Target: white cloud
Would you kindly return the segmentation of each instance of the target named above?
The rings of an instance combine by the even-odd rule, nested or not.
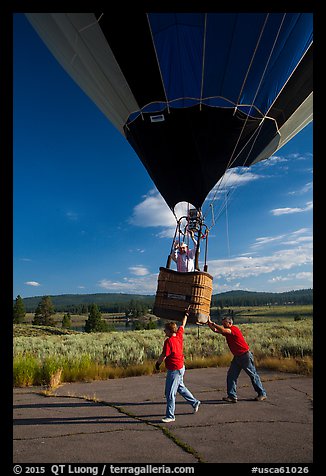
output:
[[[306,153],[302,154],[298,153],[291,153],[293,154],[289,154],[288,157],[289,159],[300,160],[304,160],[311,159],[312,155],[312,153]]]
[[[227,260],[217,260],[209,261],[208,264],[209,273],[218,278],[222,277],[228,281],[241,278],[246,278],[250,276],[258,276],[264,274],[292,268],[301,265],[312,264],[311,250],[303,248],[304,249],[284,250],[276,252],[268,256],[254,257],[239,257]]]
[[[253,166],[255,170],[271,168],[277,164],[279,170],[285,171],[289,168],[288,164],[294,161],[303,160],[311,160],[312,154],[310,153],[301,154],[297,153],[289,154],[285,156],[279,155],[274,155],[265,160],[260,161],[250,167],[253,168]]]
[[[242,167],[230,169],[225,173],[223,183],[227,188],[246,184],[255,180],[261,179],[261,176],[250,171],[246,168]]]
[[[135,226],[144,227],[159,227],[162,229],[155,235],[159,238],[172,238],[174,235],[177,222],[175,217],[179,217],[187,215],[188,203],[184,202],[178,203],[175,208],[175,215],[174,215],[160,194],[156,189],[152,189],[148,194],[143,197],[143,201],[134,207],[132,216],[129,220],[129,223]]]
[[[256,238],[255,242],[249,247],[253,250],[255,250],[271,244],[276,245],[278,244],[283,245],[298,245],[305,242],[311,242],[313,238],[312,239],[312,234],[310,228],[301,228],[299,229],[287,234],[283,234],[272,236],[260,237]]]
[[[293,240],[289,239],[288,241],[285,241],[281,244],[288,245],[297,245],[301,243],[310,242],[314,241],[312,236],[301,236],[303,237],[299,237]]]
[[[35,281],[28,281],[24,283],[26,285],[35,287],[40,286],[40,283],[39,283]]]
[[[271,243],[280,242],[286,235],[283,234],[281,235],[266,237],[257,237],[255,243],[250,247],[253,249],[271,244]]]
[[[69,211],[68,213],[67,211],[65,216],[71,221],[77,221],[79,217],[79,215],[75,212]]]
[[[288,270],[299,266],[308,265],[312,265],[313,259],[312,249],[313,247],[312,237],[308,228],[302,228],[291,233],[267,237],[259,237],[251,247],[255,252],[254,256],[246,254],[233,258],[221,260],[213,260],[208,262],[209,273],[218,278],[222,278],[229,282],[229,281],[258,276],[269,273],[278,273],[283,270]],[[282,249],[276,251],[262,256],[257,256],[257,250],[272,243],[282,245]],[[301,278],[310,276],[300,273]]]
[[[247,289],[246,278],[257,278],[267,275],[268,279],[266,282],[274,283],[288,282],[292,281],[303,282],[305,287],[307,282],[312,282],[312,272],[306,271],[307,267],[311,267],[313,262],[312,251],[312,240],[308,240],[309,236],[303,236],[311,231],[305,228],[301,228],[287,235],[279,235],[275,237],[269,237],[269,239],[274,239],[281,244],[291,236],[294,246],[281,249],[261,256],[257,256],[257,251],[253,254],[246,254],[228,259],[208,260],[208,272],[214,277],[213,284],[214,293],[237,289]],[[98,282],[99,286],[111,292],[123,292],[139,294],[155,294],[157,287],[157,274],[150,274],[148,270],[145,266],[139,265],[128,268],[136,277],[124,277],[118,280],[104,279]],[[306,267],[301,271],[296,269],[302,266]],[[306,242],[301,238],[307,238]],[[264,239],[260,239],[261,244]],[[298,284],[298,288],[303,287]]]
[[[131,253],[138,253],[140,254],[145,253],[145,249],[139,248],[130,248],[127,250]]]
[[[138,266],[130,267],[129,266],[129,271],[133,274],[137,276],[144,276],[149,274],[149,270],[145,267],[141,265],[136,265]]]
[[[156,234],[156,237],[159,238],[173,238],[174,236],[175,229],[176,223],[174,227],[172,227],[163,229],[163,230]]]
[[[176,220],[174,215],[157,189],[152,189],[144,196],[142,201],[134,207],[129,223],[135,226],[144,227],[160,227],[163,229],[156,235],[160,238],[169,238],[173,237],[176,225]],[[247,168],[239,167],[228,170],[225,175],[211,191],[206,200],[211,200],[215,193],[218,193],[236,186],[242,185],[261,178],[259,175],[249,172]],[[187,210],[188,204],[185,202],[181,202],[175,206],[175,214],[178,218],[187,214]]]
[[[302,273],[297,273],[295,276],[296,279],[307,279],[312,282],[313,280],[313,272],[300,272]]]
[[[287,214],[299,213],[309,211],[313,209],[313,203],[314,202],[310,201],[306,203],[306,206],[302,207],[296,207],[292,208],[288,207],[284,208],[280,208],[274,209],[270,211],[274,216],[278,216],[282,215]]]
[[[145,196],[142,202],[135,206],[133,212],[132,216],[129,221],[133,225],[143,227],[154,227],[161,226],[175,227],[175,219],[173,214],[168,206],[158,191],[152,190]]]
[[[311,232],[309,228],[301,228],[297,230],[296,230],[290,234],[294,235],[292,236],[296,236],[301,235],[305,233],[309,233]]]
[[[145,277],[135,278],[129,278],[125,277],[119,281],[114,281],[106,279],[103,279],[98,282],[98,286],[111,292],[138,294],[155,294],[157,287],[157,274],[152,274]]]
[[[297,190],[289,192],[289,195],[301,195],[309,192],[312,191],[313,187],[313,182],[309,182],[306,184],[301,188]]]
[[[284,163],[288,162],[288,158],[283,156],[272,156],[268,158],[268,159],[260,161],[253,165],[252,167],[255,167],[256,170],[270,168],[276,165],[279,166],[280,163]],[[280,166],[283,167],[284,169],[284,166]]]
[[[291,273],[285,276],[275,276],[267,281],[273,283],[278,282],[283,282],[297,280],[303,280],[306,282],[313,282],[313,273],[311,272],[301,272],[297,273]]]
[[[224,192],[227,190],[240,186],[259,179],[263,178],[263,177],[250,171],[245,167],[235,167],[227,170],[222,178],[220,179],[207,196],[206,201],[211,201],[216,194]]]

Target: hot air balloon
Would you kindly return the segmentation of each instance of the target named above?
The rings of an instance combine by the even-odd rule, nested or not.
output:
[[[202,206],[209,192],[231,167],[247,167],[271,156],[312,120],[312,65],[313,13],[262,13],[144,12],[136,9],[129,15],[122,13],[26,13],[27,18],[62,66],[127,140],[135,151],[161,194],[172,211],[182,201],[190,204],[187,214],[177,220],[176,234],[184,240],[192,230],[197,236],[196,271],[188,273],[178,273],[170,269],[170,259],[160,271],[154,313],[160,317],[182,319],[185,307],[190,303],[192,312],[189,316],[197,322],[206,322],[209,311],[212,288],[212,277],[207,273],[206,252],[204,271],[198,269],[199,242],[205,238],[207,247],[208,231],[202,211]]]

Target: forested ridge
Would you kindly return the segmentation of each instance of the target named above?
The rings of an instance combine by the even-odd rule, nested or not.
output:
[[[102,312],[124,312],[127,305],[132,301],[139,301],[151,308],[154,302],[155,296],[149,295],[110,293],[99,293],[95,294],[74,294],[52,295],[50,297],[56,312],[87,313],[89,304],[96,304]],[[313,289],[303,289],[280,293],[258,292],[237,290],[212,295],[212,307],[218,307],[245,306],[251,306],[297,304],[313,304]],[[34,312],[41,300],[43,296],[23,298],[23,300],[26,312]]]
[[[264,306],[293,304],[294,305],[302,305],[313,304],[313,289],[304,289],[300,290],[296,290],[279,293],[262,292],[242,291],[231,291],[219,294],[212,295],[212,306],[220,306],[224,307],[237,306]]]

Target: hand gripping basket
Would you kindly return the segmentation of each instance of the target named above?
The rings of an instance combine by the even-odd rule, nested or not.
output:
[[[182,321],[185,313],[185,309],[190,305],[188,322],[203,324],[207,323],[208,317],[210,313],[210,308],[212,293],[212,285],[213,277],[206,272],[199,271],[191,272],[179,272],[162,267],[160,267],[160,271],[158,279],[158,283],[154,306],[153,310],[153,314],[160,318],[177,321]]]

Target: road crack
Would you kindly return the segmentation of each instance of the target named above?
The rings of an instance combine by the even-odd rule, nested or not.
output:
[[[161,431],[163,435],[171,440],[175,444],[184,451],[192,455],[196,459],[198,463],[205,463],[203,458],[196,450],[176,436],[175,436],[171,430],[160,424],[152,422],[131,412],[127,410],[123,407],[115,404],[110,403],[106,401],[98,399],[95,395],[91,396],[87,395],[69,394],[67,395],[60,395],[60,398],[73,398],[87,401],[92,402],[113,408],[120,413],[142,423],[154,428],[159,431]],[[49,389],[45,390],[47,391],[42,391],[41,394],[49,398],[58,396]],[[115,431],[123,431],[123,429],[112,430]],[[106,433],[106,431],[100,432],[97,433]],[[82,434],[88,434],[86,433],[79,433]]]

